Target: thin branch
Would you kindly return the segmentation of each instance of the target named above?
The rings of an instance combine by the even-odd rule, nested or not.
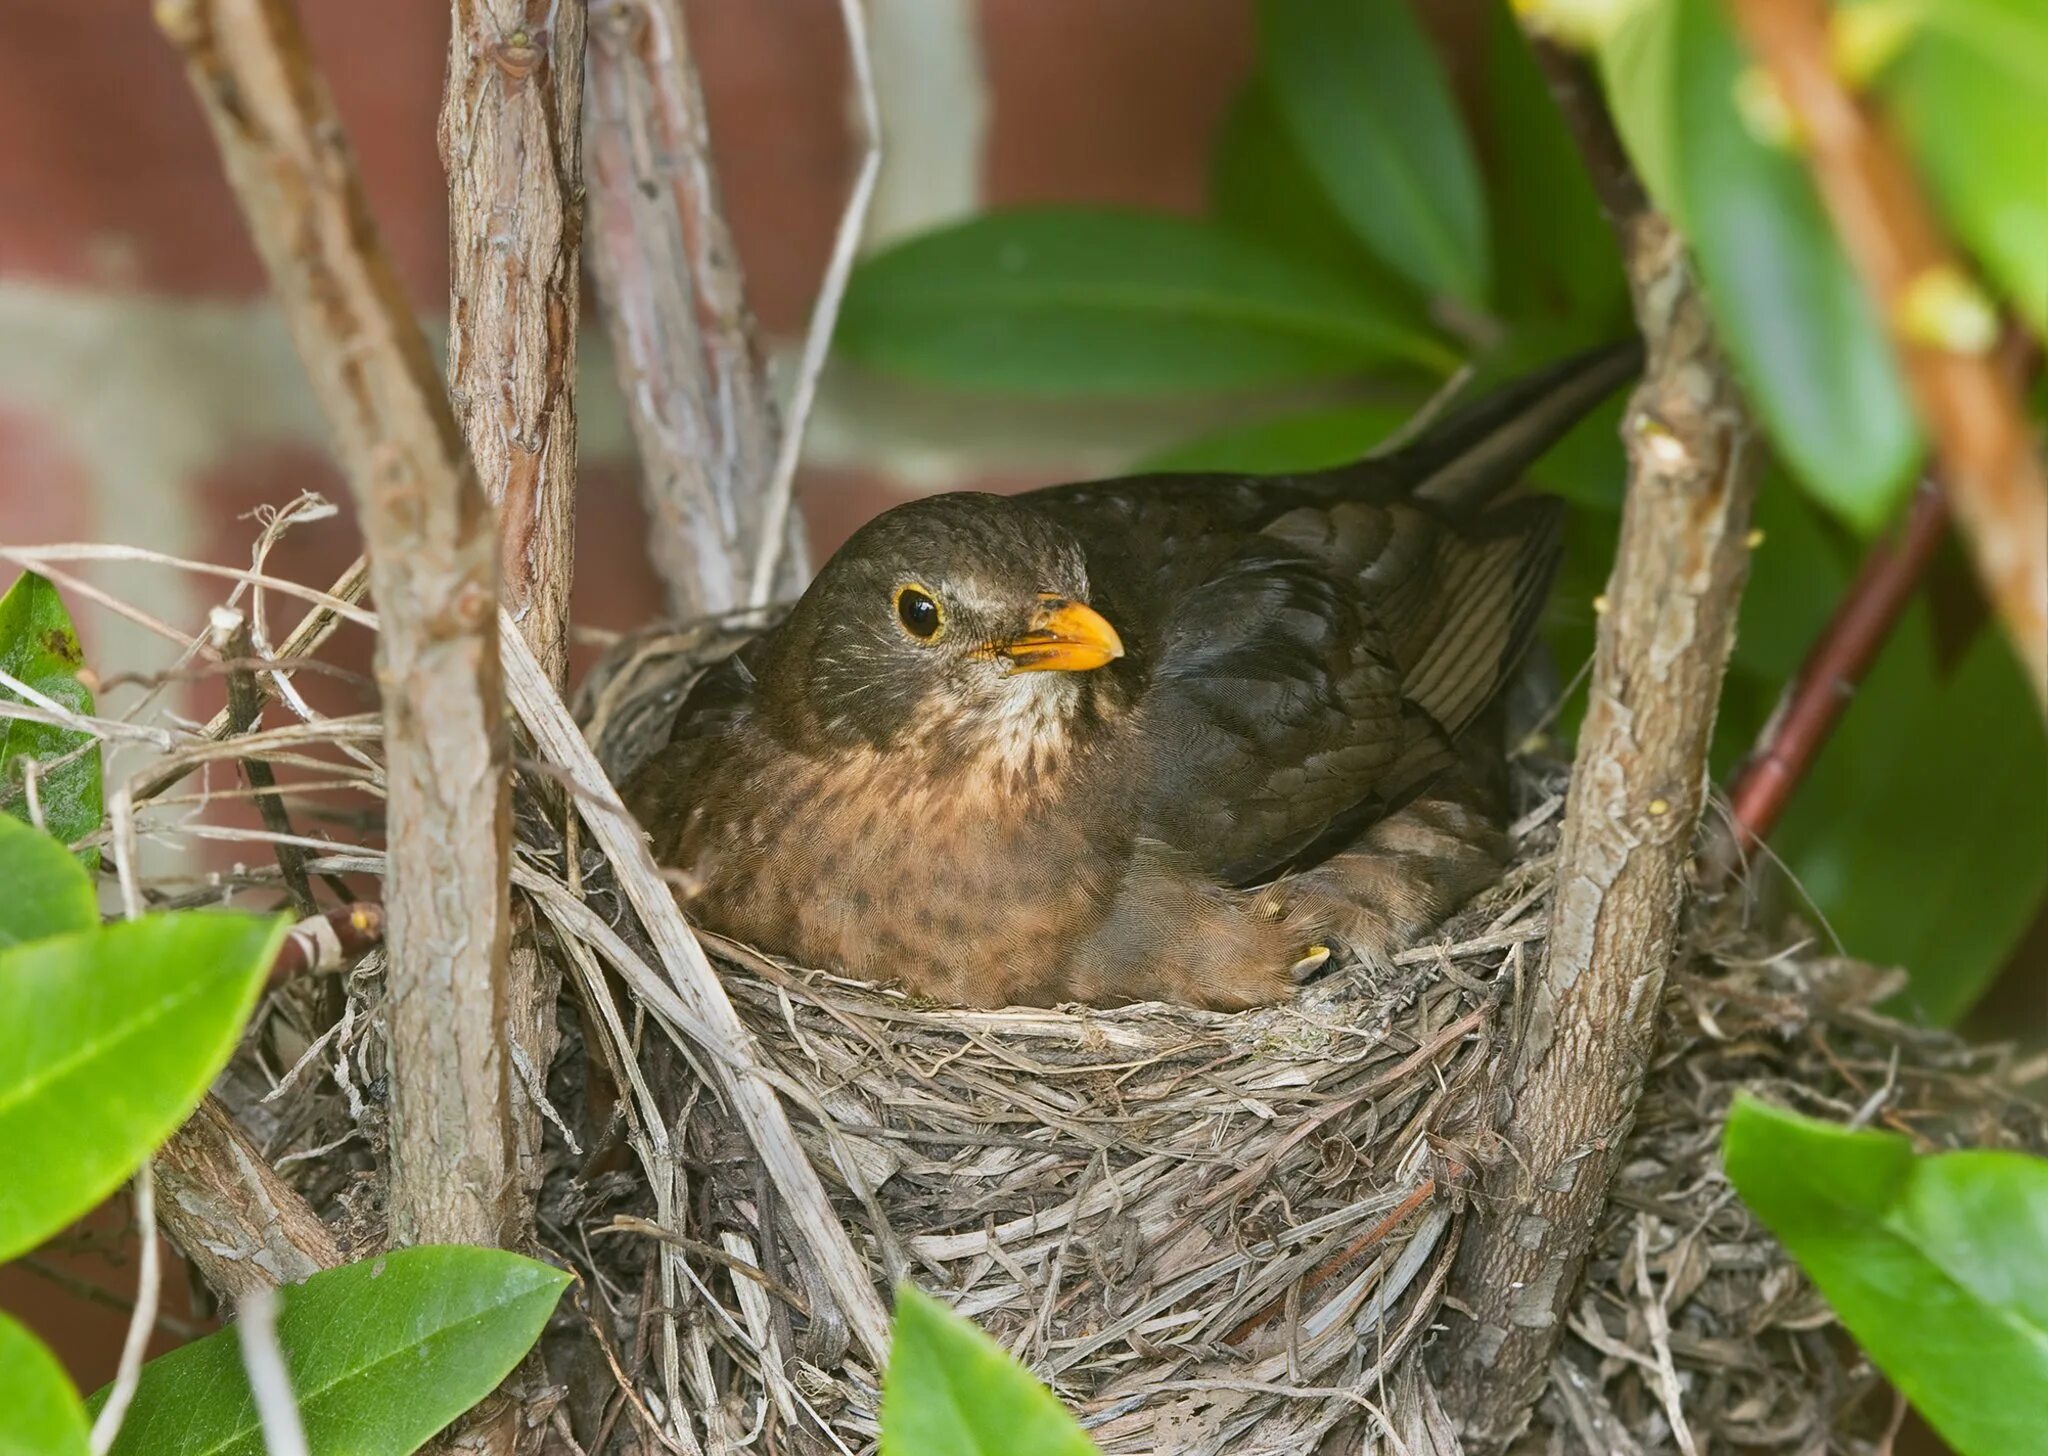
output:
[[[2044,706],[2048,708],[2048,476],[2036,452],[2019,390],[1986,342],[1942,339],[1918,321],[1928,292],[1965,275],[1902,153],[1874,112],[1842,83],[1830,61],[1829,9],[1824,0],[1727,0],[1747,44],[1778,83],[1835,229],[1887,322],[1920,417],[1932,436],[1937,469],[1984,585]]]
[[[288,842],[294,831],[289,814],[277,787],[275,770],[261,758],[251,756],[241,759],[242,774],[256,795],[257,809],[267,831],[279,837],[274,850],[293,909],[302,919],[319,915],[305,866],[306,850]],[[230,719],[228,737],[239,736],[254,726],[262,710],[263,697],[253,672],[237,663],[246,663],[255,653],[249,624],[239,613],[226,609],[233,623],[222,649],[227,660],[227,694]]]
[[[1504,1142],[1483,1174],[1453,1272],[1450,1308],[1463,1311],[1434,1351],[1446,1400],[1473,1450],[1504,1447],[1523,1429],[1542,1390],[1634,1113],[1653,1046],[1663,983],[1677,946],[1686,875],[1705,798],[1707,752],[1747,564],[1746,541],[1756,457],[1743,401],[1718,353],[1679,238],[1663,218],[1642,210],[1617,216],[1648,362],[1622,427],[1630,458],[1629,486],[1564,820],[1545,962],[1522,1011],[1510,1063],[1500,1068]],[[1594,93],[1580,92],[1568,117],[1582,134],[1605,130]]]
[[[761,345],[712,166],[707,116],[681,0],[591,0],[586,148],[591,205],[591,253],[604,318],[640,459],[640,482],[650,524],[649,550],[673,617],[686,619],[743,606],[780,432]],[[800,530],[789,541],[794,580],[805,574]]]
[[[1729,789],[1736,853],[1746,857],[1769,835],[1913,595],[1948,527],[1949,515],[1939,491],[1929,482],[1922,482],[1896,543],[1878,543],[1869,550],[1856,576],[1788,687],[1783,706],[1772,718]]]
[[[498,551],[490,506],[472,468],[432,354],[378,239],[348,145],[288,0],[160,0],[156,17],[180,50],[358,503],[381,625],[377,661],[387,726],[392,1085],[390,1220],[394,1241],[501,1242],[519,1211],[508,1058],[501,1047],[498,1011],[505,1001],[510,813],[497,634]]]
[[[795,478],[808,419],[838,319],[841,304],[867,219],[882,161],[881,125],[862,0],[839,0],[854,77],[856,101],[861,127],[862,159],[837,230],[833,248],[810,319],[787,422],[769,489],[747,601],[755,607],[766,606],[772,599],[789,522]]]
[[[341,1250],[332,1232],[299,1193],[274,1170],[222,1103],[210,1095],[154,1158],[155,1173],[164,1193],[160,1213],[166,1235],[196,1266],[210,1288],[232,1304],[259,1288],[295,1283],[342,1262]]]

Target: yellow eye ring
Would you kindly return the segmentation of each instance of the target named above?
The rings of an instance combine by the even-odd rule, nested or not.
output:
[[[944,614],[933,594],[921,585],[913,582],[899,587],[894,594],[893,603],[898,624],[914,640],[924,644],[935,642],[944,634]]]

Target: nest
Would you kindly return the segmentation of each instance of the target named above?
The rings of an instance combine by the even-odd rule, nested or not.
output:
[[[960,1011],[714,942],[727,988],[770,1066],[812,1112],[799,1131],[879,1284],[908,1279],[944,1295],[1050,1382],[1107,1454],[1457,1450],[1417,1355],[1441,1306],[1476,1169],[1502,1155],[1486,1116],[1528,976],[1538,965],[1566,775],[1556,764],[1524,764],[1517,861],[1504,880],[1386,974],[1341,966],[1285,1005],[1234,1015],[1175,1008]],[[1820,1116],[1893,1126],[1927,1147],[2044,1146],[2041,1111],[2013,1095],[2005,1055],[1901,1023],[1874,1010],[1902,978],[1774,942],[1742,922],[1739,902],[1701,906],[1666,997],[1656,1066],[1530,1449],[1810,1451],[1836,1438],[1880,1440],[1894,1413],[1888,1396],[1820,1298],[1719,1177],[1719,1133],[1734,1092],[1744,1088]],[[622,643],[585,688],[589,729],[608,768],[621,775],[659,744],[695,671],[741,638],[703,629]],[[794,1392],[854,1451],[874,1437],[874,1385],[830,1320],[769,1332],[723,1394],[746,1409],[795,1411]],[[761,1229],[756,1180],[744,1148],[710,1167],[695,1238]]]
[[[544,812],[523,813],[515,884],[576,995],[552,1074],[527,1086],[550,1119],[557,1156],[539,1206],[542,1242],[585,1278],[543,1346],[551,1383],[587,1451],[865,1451],[876,1436],[879,1373],[841,1307],[817,1237],[763,1169],[768,1155],[719,1091],[718,1059],[743,1057],[777,1094],[861,1266],[852,1276],[883,1294],[905,1278],[942,1295],[1048,1379],[1106,1453],[1457,1452],[1427,1372],[1427,1356],[1478,1171],[1503,1154],[1492,1128],[1495,1086],[1544,943],[1543,909],[1564,795],[1559,767],[1524,765],[1518,861],[1502,883],[1386,972],[1339,966],[1285,1005],[1231,1016],[1178,1008],[962,1011],[709,941],[750,1046],[725,1043],[662,989],[651,938],[620,892],[625,869],[579,838],[564,845]],[[1890,1397],[1816,1295],[1719,1177],[1718,1132],[1733,1094],[1744,1087],[1810,1112],[1907,1130],[1922,1146],[2048,1146],[2041,1111],[2015,1094],[2006,1056],[1891,1020],[1874,1009],[1894,981],[1756,929],[1736,901],[1697,906],[1687,952],[1667,983],[1660,1052],[1529,1450],[1874,1450],[1894,1412]],[[264,758],[295,779],[293,835],[315,876],[380,874],[374,718],[330,715],[296,695],[283,724],[217,742],[190,729],[106,734],[135,754],[111,796],[125,807],[104,840],[114,870],[156,904],[276,903],[278,870],[262,863],[150,873],[136,842],[242,838],[271,847],[224,779],[165,795],[163,768]],[[377,954],[272,992],[221,1093],[356,1253],[378,1248],[388,1055],[377,1024],[383,977]],[[587,736],[615,778],[660,741],[694,672],[738,639],[718,625],[645,633],[617,644],[578,697]],[[529,808],[579,771],[537,748],[520,773]],[[252,651],[275,661],[326,639],[303,630],[277,649],[257,630]],[[256,607],[290,583],[241,575]],[[55,574],[67,558],[53,547],[21,562]],[[270,523],[256,561],[294,520],[291,510]]]

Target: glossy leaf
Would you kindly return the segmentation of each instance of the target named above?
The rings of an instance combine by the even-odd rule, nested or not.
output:
[[[1271,474],[1317,470],[1353,462],[1368,455],[1414,415],[1412,406],[1389,404],[1363,404],[1282,416],[1220,431],[1171,448],[1148,458],[1136,468],[1141,472],[1228,472]]]
[[[87,1456],[89,1428],[84,1408],[55,1356],[26,1329],[0,1312],[0,1456]]]
[[[1389,318],[1401,319],[1420,334],[1429,331],[1419,293],[1367,249],[1337,210],[1308,166],[1274,103],[1270,80],[1260,75],[1247,85],[1229,111],[1212,153],[1210,175],[1210,210],[1221,225],[1269,248],[1310,261],[1379,299]]]
[[[24,759],[47,765],[75,757],[39,774],[36,793],[46,828],[68,844],[98,830],[102,816],[102,766],[98,746],[88,734],[57,725],[9,718],[0,720],[0,810],[25,819],[31,814],[22,775]],[[77,676],[85,662],[73,624],[55,588],[39,575],[24,572],[0,600],[0,669],[46,698],[74,712],[88,715],[93,709],[93,695]],[[23,702],[22,696],[0,685],[0,703]],[[88,866],[96,862],[96,850],[86,855]]]
[[[1891,521],[1910,488],[1921,459],[1920,440],[1880,318],[1840,248],[1800,158],[1750,136],[1737,114],[1734,97],[1745,59],[1717,0],[1652,0],[1626,22],[1602,54],[1608,90],[1628,148],[1660,203],[1680,225],[1692,247],[1722,339],[1749,386],[1749,397],[1783,456],[1806,487],[1842,518],[1867,533]]]
[[[0,952],[19,943],[71,931],[91,929],[99,924],[96,899],[88,875],[61,843],[22,820],[0,814],[0,902]]]
[[[1949,224],[1978,257],[2037,333],[2048,332],[2048,164],[2041,143],[2048,134],[2048,7],[2035,0],[1934,0],[1913,7],[1919,25],[1897,59],[1880,75],[1877,95],[1904,135]],[[1902,0],[1875,0],[1893,6]]]
[[[2007,1152],[1976,1151],[1917,1158],[1904,1138],[1889,1133],[1857,1132],[1803,1118],[1745,1098],[1731,1112],[1724,1145],[1727,1175],[1747,1204],[1790,1251],[1875,1362],[1961,1456],[2041,1456],[2048,1448],[2048,1161]]]
[[[1504,4],[1494,6],[1487,48],[1484,122],[1480,128],[1492,199],[1492,253],[1498,278],[1498,302],[1531,365],[1625,335],[1630,326],[1629,299],[1618,245],[1603,214],[1583,161],[1535,61],[1527,36]]]
[[[848,356],[881,369],[943,385],[1045,396],[1164,394],[1278,384],[1342,376],[1389,363],[1420,363],[1441,370],[1452,362],[1443,346],[1391,311],[1388,301],[1309,262],[1273,251],[1217,225],[1161,215],[1068,209],[1035,209],[990,214],[911,239],[864,262],[854,273],[840,321],[838,345]]]
[[[280,1293],[275,1333],[313,1456],[406,1456],[490,1392],[530,1350],[571,1278],[569,1274],[507,1251],[460,1246],[420,1246],[322,1272]],[[147,1364],[112,1453],[118,1456],[264,1456],[264,1442],[234,1330],[197,1340]],[[102,1390],[90,1403],[96,1411],[106,1395]]]
[[[980,1330],[913,1286],[899,1286],[890,1360],[884,1386],[880,1456],[1092,1456],[1096,1449],[1050,1391]]]
[[[1437,58],[1403,0],[1262,0],[1258,11],[1266,66],[1278,108],[1313,173],[1340,214],[1377,256],[1421,289],[1482,309],[1489,298],[1486,206],[1475,161]]]
[[[32,1246],[102,1200],[187,1116],[231,1052],[288,923],[283,920],[190,911],[38,939],[0,952],[0,1256],[0,1261]]]
[[[1923,609],[1904,618],[1772,840],[1850,953],[1910,971],[1902,1009],[1938,1023],[1951,1023],[1974,1005],[2031,921],[2048,884],[2048,841],[2040,832],[2040,806],[2048,801],[2048,740],[2023,676],[2000,632],[1984,630],[1951,676],[1939,675]]]

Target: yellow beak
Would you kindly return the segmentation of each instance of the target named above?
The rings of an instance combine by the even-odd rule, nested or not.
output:
[[[1041,594],[1041,609],[1034,617],[1031,630],[1015,638],[994,644],[994,655],[1010,663],[1014,671],[1084,671],[1096,669],[1125,654],[1123,644],[1111,624],[1090,606],[1051,594]]]

